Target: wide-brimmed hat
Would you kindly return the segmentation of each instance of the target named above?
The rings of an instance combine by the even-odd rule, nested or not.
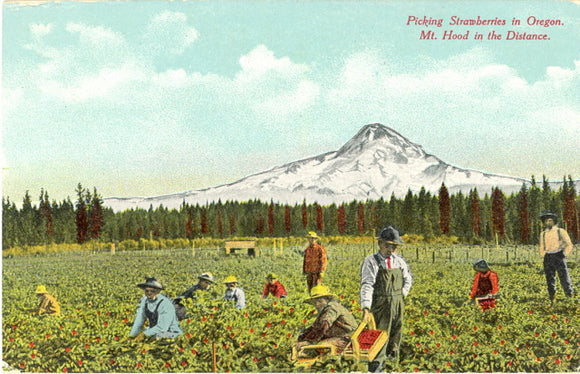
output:
[[[238,283],[238,281],[236,277],[232,275],[231,275],[227,277],[226,277],[223,282],[224,283]]]
[[[198,276],[198,279],[201,280],[205,280],[211,283],[215,284],[215,281],[213,276],[211,272],[205,272]]]
[[[554,211],[548,210],[543,210],[540,214],[540,219],[543,221],[547,219],[547,218],[551,218],[554,219],[555,222],[557,222],[557,215]]]
[[[266,277],[266,279],[277,279],[277,275],[274,273],[268,273]]]
[[[312,288],[310,292],[310,297],[307,298],[303,301],[306,303],[310,303],[315,299],[317,299],[323,297],[337,298],[336,294],[331,294],[328,287],[324,285],[317,285]]]
[[[478,259],[474,261],[473,265],[473,269],[476,271],[483,272],[491,270],[486,260],[482,259]]]
[[[45,286],[43,285],[38,285],[35,291],[36,294],[40,294],[47,293],[49,292],[47,291]]]
[[[146,279],[144,283],[141,283],[136,286],[143,289],[146,288],[153,288],[157,289],[162,290],[165,288],[163,286],[156,278],[152,277],[148,277],[144,278]]]
[[[312,231],[311,231],[307,233],[306,237],[309,238],[313,238],[318,239],[319,237],[316,232]]]
[[[399,245],[399,244],[403,244],[404,242],[400,237],[399,231],[393,227],[391,226],[385,226],[379,233],[377,237],[377,239],[386,241],[388,243]]]

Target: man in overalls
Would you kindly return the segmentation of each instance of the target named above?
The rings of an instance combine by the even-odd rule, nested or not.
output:
[[[405,259],[401,256],[395,253],[398,245],[403,244],[398,231],[390,225],[381,230],[377,238],[380,251],[366,257],[361,268],[361,281],[360,302],[363,309],[363,319],[369,318],[369,313],[373,314],[378,329],[387,332],[389,336],[388,340],[373,361],[369,362],[368,372],[381,372],[385,360],[391,360],[398,363],[401,338],[401,331],[403,322],[404,304],[403,298],[407,296],[412,284],[412,277]]]
[[[144,336],[159,338],[174,338],[182,334],[182,330],[179,325],[177,315],[171,299],[159,292],[165,288],[155,277],[147,277],[145,282],[136,286],[144,290],[144,295],[141,299],[137,310],[135,320],[128,336],[136,337],[140,339],[144,337],[140,333],[144,326],[145,321],[149,320],[149,326],[143,330]]]

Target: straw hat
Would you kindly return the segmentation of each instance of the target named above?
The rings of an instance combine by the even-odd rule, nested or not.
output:
[[[236,277],[232,275],[231,275],[227,277],[226,277],[223,282],[224,283],[238,283],[238,281]]]
[[[212,273],[208,272],[205,272],[198,276],[198,279],[201,280],[205,280],[213,284],[215,284],[215,281],[213,276]]]
[[[48,293],[48,291],[47,291],[45,286],[43,285],[38,285],[35,292],[37,294],[41,294]]]
[[[137,287],[144,289],[145,288],[153,288],[157,289],[162,290],[165,288],[163,286],[156,278],[152,277],[145,277],[146,281],[143,283],[138,284]]]
[[[331,294],[329,291],[328,287],[324,285],[317,285],[312,288],[310,292],[310,297],[306,298],[303,302],[310,303],[315,299],[321,298],[322,297],[326,297],[337,298],[336,294]]]
[[[277,279],[277,275],[273,273],[269,273],[268,275],[267,273],[266,279]]]
[[[311,231],[305,236],[308,238],[313,238],[318,239],[319,237],[316,232],[312,231]]]

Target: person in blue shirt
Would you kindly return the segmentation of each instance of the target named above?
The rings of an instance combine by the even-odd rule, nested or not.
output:
[[[237,309],[241,309],[245,308],[246,304],[245,299],[245,293],[243,289],[236,286],[238,282],[235,276],[229,275],[224,281],[226,287],[226,291],[224,295],[224,300],[230,300],[235,301]]]
[[[182,334],[183,332],[179,325],[175,309],[172,300],[160,292],[165,288],[156,278],[151,277],[147,277],[145,282],[137,285],[137,287],[142,288],[145,294],[141,299],[137,310],[135,320],[129,335],[135,337],[139,335],[144,326],[145,320],[149,321],[148,327],[143,330],[143,334],[147,337],[164,338],[174,338]]]

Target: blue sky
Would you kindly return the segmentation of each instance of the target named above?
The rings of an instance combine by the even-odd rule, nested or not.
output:
[[[547,175],[553,181],[567,174],[580,179],[580,47],[580,4],[566,1],[411,1],[219,1],[167,1],[65,2],[29,6],[3,3],[2,118],[2,194],[19,202],[27,189],[35,199],[43,187],[53,200],[73,197],[77,183],[96,188],[105,197],[153,196],[227,183],[280,164],[338,149],[365,124],[378,122],[391,127],[445,161],[466,168],[524,177]],[[480,33],[514,31],[549,35],[549,41],[418,40],[422,30]],[[507,26],[449,26],[449,17],[506,19]],[[407,25],[409,16],[443,19],[443,27]],[[564,25],[548,27],[526,25],[529,16],[539,19],[558,19]],[[519,27],[510,25],[513,16],[523,22]]]

